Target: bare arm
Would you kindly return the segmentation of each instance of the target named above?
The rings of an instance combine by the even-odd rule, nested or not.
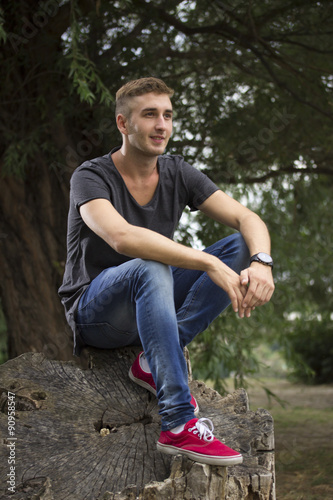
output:
[[[148,229],[131,225],[120,215],[108,200],[102,199],[95,199],[81,206],[80,213],[87,226],[104,240],[119,253],[132,257],[158,261],[165,264],[187,269],[195,269],[207,272],[213,281],[227,292],[231,300],[233,309],[242,317],[244,313],[242,302],[246,292],[246,287],[240,284],[238,275],[216,257],[201,251],[193,249],[177,243],[155,232]]]
[[[241,232],[248,247],[251,256],[262,251],[269,254],[271,250],[270,237],[266,226],[260,217],[221,191],[217,191],[198,208],[204,213],[210,217]],[[274,291],[274,285],[271,267],[253,261],[250,267],[242,271],[240,275],[240,285],[248,285],[247,292],[242,303],[242,307],[247,310],[246,316],[249,316],[249,308],[252,309],[269,301]]]

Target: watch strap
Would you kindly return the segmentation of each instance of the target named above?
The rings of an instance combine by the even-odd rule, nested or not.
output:
[[[262,252],[261,252],[254,255],[250,258],[250,264],[253,262],[258,262],[262,264],[270,267],[273,268],[273,260],[271,256]],[[263,255],[268,258],[264,260],[261,257],[260,259],[260,254],[264,254]]]

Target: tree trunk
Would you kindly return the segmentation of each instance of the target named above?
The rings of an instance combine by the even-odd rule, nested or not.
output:
[[[69,181],[69,173],[80,161],[76,155],[73,162],[68,158],[68,150],[76,152],[75,143],[81,140],[81,132],[91,120],[92,111],[83,105],[77,114],[78,95],[68,97],[73,89],[72,79],[68,77],[69,67],[64,56],[61,37],[71,23],[71,12],[74,8],[70,2],[24,0],[24,2],[8,2],[4,13],[7,41],[2,46],[2,59],[3,73],[1,93],[0,134],[0,214],[0,298],[8,329],[9,356],[13,357],[28,351],[43,352],[52,359],[71,360],[72,344],[71,337],[57,291],[61,282],[64,268]],[[84,16],[97,9],[91,0],[78,0],[75,7]],[[88,152],[94,153],[92,146]]]
[[[8,362],[0,367],[1,384],[0,415],[0,427],[3,438],[0,449],[0,478],[2,483],[0,500],[7,498],[8,488],[13,484],[12,499],[74,500],[177,499],[274,500],[274,443],[272,418],[266,410],[249,411],[246,392],[242,389],[224,398],[198,381],[190,381],[191,391],[199,403],[200,415],[212,418],[216,436],[243,453],[244,461],[242,465],[227,468],[199,464],[181,456],[171,457],[157,451],[156,444],[160,430],[160,420],[156,398],[150,393],[128,379],[128,370],[139,351],[136,347],[108,351],[89,349],[89,368],[83,369],[71,362],[50,361],[41,354],[28,353]],[[15,426],[9,412],[15,407]],[[9,458],[13,460],[14,469],[10,470]]]
[[[66,252],[66,224],[68,201],[68,182],[61,183],[49,166],[43,162],[43,157],[36,158],[38,164],[22,179],[7,177],[0,179],[0,211],[2,215],[0,229],[0,285],[1,301],[7,323],[9,346],[9,356],[13,357],[29,351],[45,353],[49,358],[67,360],[72,358],[72,345],[71,336],[65,320],[63,308],[57,293],[62,277]]]

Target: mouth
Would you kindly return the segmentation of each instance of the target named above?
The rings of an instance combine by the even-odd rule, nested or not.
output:
[[[160,136],[150,136],[150,137],[156,144],[160,144],[164,142],[165,138],[166,137]]]

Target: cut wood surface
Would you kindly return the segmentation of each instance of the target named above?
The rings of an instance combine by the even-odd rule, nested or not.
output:
[[[247,393],[242,388],[225,398],[199,381],[190,381],[190,387],[200,406],[200,417],[208,417],[213,421],[217,437],[244,455],[243,465],[225,468],[198,464],[182,456],[171,457],[155,450],[160,431],[160,420],[156,398],[149,392],[130,381],[128,371],[138,353],[138,347],[113,350],[88,349],[89,365],[86,370],[74,363],[49,360],[42,354],[30,353],[24,354],[0,366],[0,429],[1,433],[0,454],[0,475],[1,485],[0,498],[58,500],[192,499],[271,500],[275,499],[273,419],[266,410],[249,411]],[[8,412],[8,393],[15,393],[15,494],[8,495],[9,452]]]

